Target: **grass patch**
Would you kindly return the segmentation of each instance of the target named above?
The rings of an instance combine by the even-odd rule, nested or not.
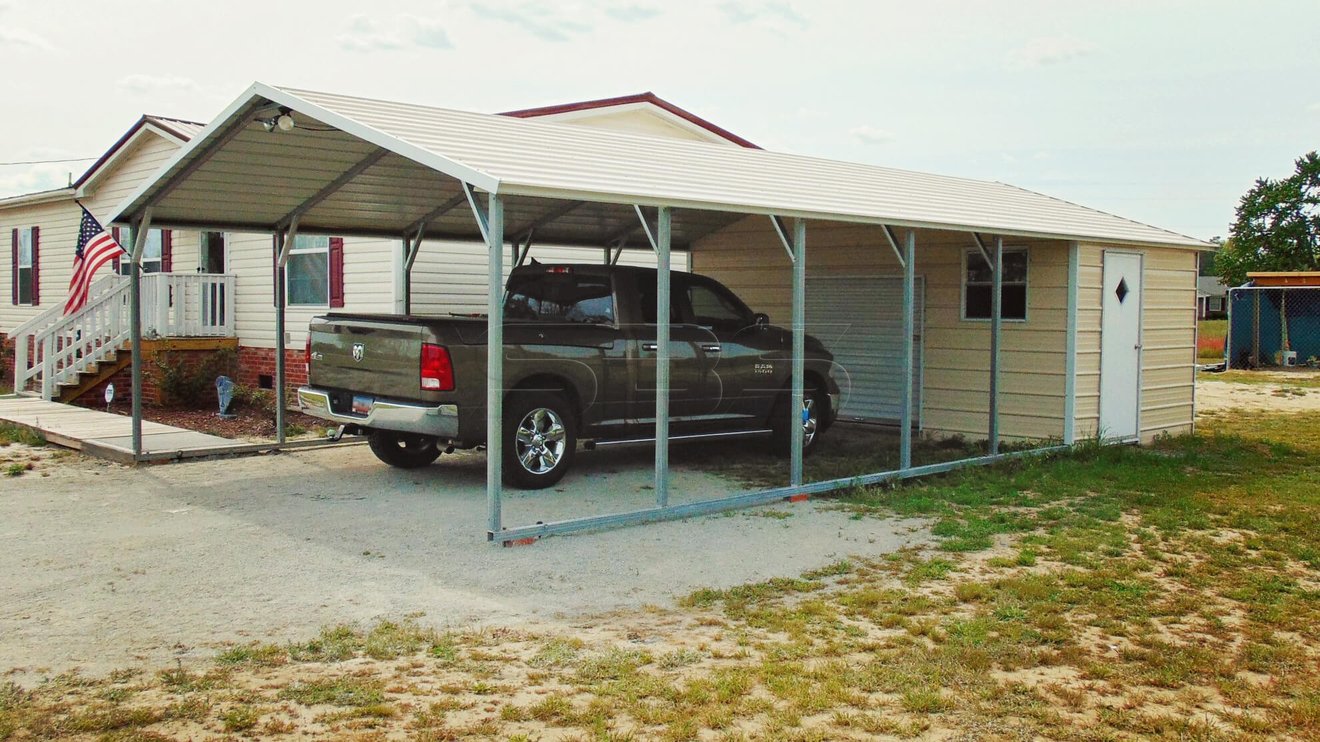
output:
[[[35,447],[45,446],[47,442],[43,434],[38,431],[22,426],[6,423],[0,423],[0,446],[18,443]]]

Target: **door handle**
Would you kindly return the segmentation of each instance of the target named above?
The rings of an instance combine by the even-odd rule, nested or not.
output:
[[[705,344],[700,347],[704,352],[715,353],[719,353],[722,349],[720,345],[716,344]]]
[[[658,351],[658,343],[643,343],[641,347],[643,351]]]

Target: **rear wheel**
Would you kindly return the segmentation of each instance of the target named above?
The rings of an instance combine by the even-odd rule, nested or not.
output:
[[[370,449],[383,462],[393,467],[409,469],[427,466],[436,460],[442,453],[435,438],[427,436],[391,431],[377,430],[370,433],[368,440]]]
[[[538,489],[548,487],[560,481],[572,464],[576,447],[575,418],[567,401],[562,395],[551,392],[529,392],[510,395],[505,406],[502,453],[504,478],[508,483],[526,489]]]
[[[808,380],[804,385],[803,407],[799,425],[793,425],[788,412],[792,396],[791,390],[786,390],[781,394],[772,414],[771,425],[773,432],[773,446],[776,453],[786,456],[791,454],[791,433],[795,429],[798,434],[803,436],[803,454],[807,455],[815,448],[825,427],[824,422],[829,416],[829,397],[814,383]]]

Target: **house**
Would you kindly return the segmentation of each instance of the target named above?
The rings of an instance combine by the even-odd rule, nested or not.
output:
[[[9,286],[9,299],[0,304],[0,346],[9,360],[0,369],[13,380],[16,363],[23,362],[30,378],[18,380],[17,387],[31,386],[42,373],[35,360],[44,353],[41,343],[52,342],[50,357],[56,364],[62,335],[79,334],[79,320],[61,322],[82,204],[104,223],[116,205],[205,128],[203,124],[158,116],[143,116],[70,187],[0,199],[0,234],[10,234],[11,259],[0,261],[0,286]],[[150,231],[143,261],[146,335],[153,338],[150,349],[198,354],[228,347],[237,353],[239,383],[266,389],[273,385],[275,333],[271,315],[271,237],[228,230],[166,229]],[[305,327],[311,316],[332,309],[366,312],[398,312],[404,310],[403,287],[398,278],[403,255],[399,240],[319,235],[299,238],[287,267],[289,328]],[[643,94],[507,112],[502,115],[680,140],[750,148],[757,146],[648,92]],[[420,256],[411,276],[414,313],[475,312],[485,308],[485,247],[457,242],[434,245]],[[94,360],[81,354],[62,377],[37,390],[66,401],[94,392],[127,366],[128,356]],[[122,316],[127,286],[109,267],[98,272],[101,305],[117,303]],[[600,251],[550,246],[538,246],[532,255],[541,260],[600,260]],[[620,262],[654,265],[651,251],[628,250]],[[289,363],[292,384],[301,382],[301,361]],[[159,394],[149,378],[144,398],[158,402]],[[301,348],[304,336],[294,331],[289,346]],[[127,248],[131,235],[116,228],[115,235]],[[15,346],[16,333],[27,338],[22,349]],[[90,317],[101,311],[90,305],[82,314]],[[678,255],[676,268],[686,268],[686,258]],[[118,335],[126,338],[127,326],[121,322]]]
[[[779,325],[791,323],[791,263],[784,220],[798,220],[805,231],[805,324],[834,351],[848,388],[840,411],[847,420],[888,422],[909,418],[920,431],[973,437],[1076,440],[1088,436],[1134,441],[1192,429],[1198,255],[1211,244],[1008,185],[769,152],[744,146],[567,126],[543,119],[494,116],[256,84],[118,209],[121,220],[141,219],[150,205],[155,223],[275,230],[295,211],[307,233],[402,234],[411,229],[428,238],[418,265],[465,239],[479,244],[484,238],[463,195],[498,192],[511,241],[533,224],[540,239],[598,249],[617,243],[648,244],[637,218],[643,206],[673,210],[673,245],[688,252],[692,268],[721,280]],[[344,262],[388,272],[399,251],[396,239],[345,250]],[[456,258],[445,257],[412,277],[417,299],[430,312],[450,307],[422,286]],[[271,313],[269,292],[243,311]],[[904,401],[907,374],[914,375],[915,410]],[[288,184],[280,173],[296,165],[305,181]],[[486,270],[480,248],[472,248],[473,271]],[[267,123],[287,115],[291,124],[278,134]],[[906,361],[909,323],[913,330],[913,366]],[[911,269],[914,301],[904,301]],[[289,310],[290,325],[296,327],[304,315]],[[995,273],[1003,285],[995,302]]]
[[[1198,276],[1197,283],[1198,319],[1224,319],[1227,315],[1227,300],[1228,288],[1218,276]]]

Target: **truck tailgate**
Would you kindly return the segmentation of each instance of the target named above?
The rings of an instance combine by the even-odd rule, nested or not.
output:
[[[421,396],[419,369],[422,345],[426,342],[434,342],[431,330],[423,323],[409,323],[396,316],[375,317],[359,315],[350,317],[317,317],[310,325],[312,359],[310,385],[353,390],[354,394],[401,399],[413,399]]]

